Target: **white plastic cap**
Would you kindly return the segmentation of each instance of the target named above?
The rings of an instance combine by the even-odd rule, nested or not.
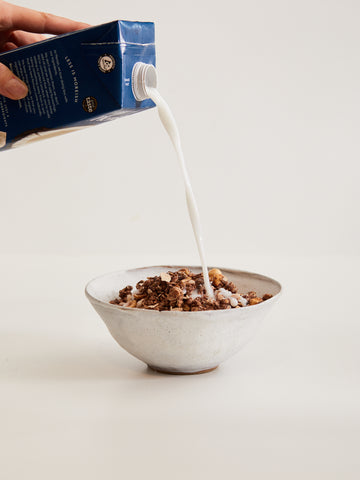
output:
[[[134,66],[132,72],[132,89],[134,96],[137,101],[142,101],[149,98],[146,89],[148,87],[157,88],[157,73],[155,67],[151,64],[146,64],[141,62],[137,62]]]

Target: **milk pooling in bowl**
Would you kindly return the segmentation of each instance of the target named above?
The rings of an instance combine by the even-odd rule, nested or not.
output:
[[[174,146],[183,176],[185,186],[186,200],[189,214],[197,246],[201,262],[205,288],[207,294],[210,298],[214,297],[212,288],[210,284],[203,243],[200,220],[197,205],[191,184],[184,157],[182,149],[179,131],[176,122],[168,105],[157,90],[157,78],[155,68],[151,65],[139,62],[134,65],[132,76],[132,87],[135,98],[140,101],[150,98],[157,106],[160,119]]]

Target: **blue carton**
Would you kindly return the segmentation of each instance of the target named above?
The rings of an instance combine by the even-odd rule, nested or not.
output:
[[[18,101],[11,100],[0,95],[0,150],[4,150],[46,137],[56,135],[88,126],[112,120],[120,116],[132,114],[155,106],[151,100],[137,101],[132,93],[131,76],[134,63],[141,62],[155,65],[154,23],[148,22],[134,22],[118,20],[112,22],[70,33],[53,37],[31,45],[0,54],[0,62],[6,65],[27,84],[29,91],[27,97]]]

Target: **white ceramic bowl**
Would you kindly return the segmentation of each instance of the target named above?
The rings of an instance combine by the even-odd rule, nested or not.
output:
[[[229,280],[234,282],[240,292],[256,291],[260,297],[266,293],[273,294],[272,298],[256,305],[227,310],[186,312],[172,311],[158,311],[117,306],[108,302],[117,297],[119,290],[128,285],[135,286],[138,281],[170,270],[175,272],[183,266],[154,266],[110,273],[96,278],[87,284],[85,292],[88,299],[105,323],[114,339],[128,352],[155,370],[168,373],[183,374],[202,373],[213,369],[240,350],[253,336],[261,320],[277,300],[281,291],[281,285],[276,281],[266,276],[243,271],[220,268]],[[195,273],[201,273],[201,267],[188,267]]]

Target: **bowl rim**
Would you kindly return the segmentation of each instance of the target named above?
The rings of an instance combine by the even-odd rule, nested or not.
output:
[[[166,310],[162,311],[150,309],[142,309],[134,307],[128,307],[107,303],[93,296],[89,291],[89,286],[94,282],[108,276],[124,273],[131,271],[141,270],[153,268],[186,268],[190,269],[195,268],[201,269],[202,267],[198,265],[189,265],[185,266],[177,265],[148,265],[150,266],[145,266],[112,271],[95,277],[88,281],[85,287],[85,294],[91,303],[95,303],[111,310],[131,312],[130,311],[144,312],[145,315],[154,314],[160,314],[183,315],[185,312],[179,311]],[[280,296],[282,294],[283,288],[280,282],[269,276],[244,270],[224,267],[214,267],[209,264],[208,269],[216,268],[230,273],[243,274],[254,277],[260,278],[265,280],[269,280],[277,285],[279,289],[279,291],[269,299],[256,305],[251,305],[238,309],[234,308],[230,309],[194,311],[187,311],[186,314],[197,315],[201,315],[208,314],[212,315],[218,312],[228,312],[227,314],[235,313],[239,314],[239,310],[243,311],[247,311],[247,308],[255,309],[261,309],[277,300]]]

